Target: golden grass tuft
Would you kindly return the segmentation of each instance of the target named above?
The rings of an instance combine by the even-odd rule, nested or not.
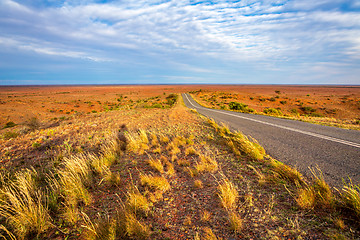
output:
[[[81,226],[86,229],[84,230],[82,234],[82,239],[93,240],[115,240],[116,238],[115,225],[115,221],[110,219],[109,216],[99,219],[95,225],[85,213],[82,213],[83,217],[84,224]]]
[[[140,174],[140,180],[141,184],[149,187],[155,190],[159,190],[165,192],[170,189],[170,185],[168,181],[163,177],[148,175]]]
[[[126,204],[135,214],[138,213],[142,213],[146,215],[147,215],[150,210],[152,204],[148,202],[147,198],[140,193],[135,187],[134,189],[128,192],[127,195],[127,200]]]
[[[170,141],[168,137],[166,136],[161,136],[160,138],[160,142],[164,144],[168,143]]]
[[[298,190],[296,199],[295,199],[299,207],[300,207],[303,209],[313,209],[315,205],[315,193],[313,188],[311,187],[306,187],[298,189]]]
[[[354,185],[350,178],[350,182],[349,183],[344,185],[340,194],[341,200],[344,206],[348,208],[353,211],[359,218],[360,216],[360,188],[358,185]]]
[[[177,159],[177,164],[182,167],[186,166],[190,166],[190,161],[186,159],[179,159],[178,161]]]
[[[194,183],[194,187],[198,189],[201,188],[203,188],[203,184],[201,180],[195,180]]]
[[[171,162],[167,162],[166,165],[167,170],[166,173],[167,175],[171,176],[175,175],[175,171],[174,166]]]
[[[265,155],[265,151],[263,147],[259,145],[257,141],[256,140],[252,138],[250,139],[240,132],[238,132],[232,133],[226,125],[220,126],[212,119],[208,119],[208,122],[225,141],[226,143],[236,155],[240,156],[242,152],[246,154],[248,156],[253,160],[261,160],[263,159]]]
[[[125,215],[125,219],[126,219],[125,223],[126,235],[132,238],[133,239],[140,239],[138,240],[147,239],[150,235],[150,230],[148,226],[138,220],[135,215],[128,212],[126,212]]]
[[[152,203],[155,203],[163,199],[163,192],[159,190],[158,190],[154,192],[148,192],[150,191],[145,192],[144,196],[145,195]]]
[[[153,133],[150,135],[151,140],[151,144],[149,144],[153,147],[155,147],[159,145],[159,141],[157,135]]]
[[[86,186],[90,186],[92,182],[92,177],[90,165],[89,163],[91,156],[82,154],[74,157],[64,159],[63,168],[57,171],[58,179],[54,178],[50,179],[51,185],[55,186],[53,191],[59,191],[65,201],[64,211],[63,215],[68,222],[73,224],[79,219],[77,207],[79,203],[83,203],[85,205],[89,205],[91,202],[91,195],[86,188]]]
[[[193,148],[195,147],[190,146],[192,147],[187,147],[185,150],[185,155],[196,155],[197,153],[197,151]]]
[[[161,161],[159,160],[161,159],[151,159],[147,160],[147,162],[150,166],[152,168],[158,172],[160,173],[164,173],[164,167]]]
[[[211,215],[211,213],[210,212],[205,210],[204,212],[203,210],[201,217],[201,221],[206,222],[210,221]]]
[[[218,165],[217,161],[208,156],[206,156],[200,155],[200,161],[196,163],[195,168],[199,173],[204,172],[214,172],[218,170]]]
[[[289,182],[294,184],[297,185],[302,185],[304,184],[303,175],[295,169],[291,167],[284,164],[283,163],[273,159],[271,159],[270,164],[270,165],[275,173],[276,173],[278,177],[289,181]]]
[[[11,181],[1,189],[0,210],[0,215],[6,219],[6,223],[13,229],[16,236],[21,239],[25,238],[29,235],[38,235],[46,231],[51,225],[50,217],[47,208],[46,201],[44,204],[43,200],[46,199],[44,195],[35,185],[35,177],[37,176],[37,172],[33,169],[20,172],[17,173],[15,181]]]
[[[126,132],[126,137],[128,141],[127,149],[137,154],[141,155],[145,153],[145,149],[146,150],[150,149],[148,145],[149,141],[145,131],[143,130],[139,130],[137,134],[130,133]]]
[[[230,229],[234,231],[236,233],[240,233],[243,228],[243,221],[239,214],[233,211],[228,211],[228,218],[230,226]]]
[[[235,208],[236,207],[235,205],[238,198],[238,193],[235,187],[232,182],[231,182],[227,179],[223,179],[221,183],[219,184],[218,188],[219,192],[218,195],[221,201],[222,206],[226,209],[230,210]]]
[[[128,210],[123,207],[121,207],[117,212],[114,220],[115,226],[114,226],[116,238],[114,239],[128,239],[143,240],[148,239],[151,233],[150,228],[145,224],[138,220],[135,214],[132,212]]]
[[[310,169],[313,175],[314,179],[313,188],[316,195],[316,205],[323,208],[327,208],[332,207],[334,201],[334,197],[329,185],[325,182],[323,175],[320,169],[318,167],[317,169],[318,173],[317,175],[314,169]]]
[[[212,228],[206,227],[202,228],[202,229],[204,233],[203,235],[203,239],[210,240],[217,240],[217,237],[216,236],[211,229]]]

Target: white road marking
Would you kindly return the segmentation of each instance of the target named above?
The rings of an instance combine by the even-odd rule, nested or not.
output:
[[[305,131],[276,124],[266,122],[259,120],[254,119],[229,113],[203,107],[196,107],[190,100],[187,95],[188,94],[184,94],[186,97],[189,103],[195,108],[202,108],[206,110],[224,114],[227,115],[252,121],[272,126],[284,129],[295,132],[300,133],[311,136],[335,142],[344,144],[350,146],[360,148],[360,144],[344,140],[331,137],[324,135],[314,133]]]

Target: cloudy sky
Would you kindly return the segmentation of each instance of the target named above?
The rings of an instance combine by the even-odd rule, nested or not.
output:
[[[31,84],[152,84],[171,83],[268,84],[360,84],[360,0],[243,0],[239,1],[153,0],[144,1],[139,0],[0,0],[0,85]]]

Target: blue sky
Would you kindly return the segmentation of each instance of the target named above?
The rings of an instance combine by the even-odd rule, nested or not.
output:
[[[0,0],[0,85],[57,84],[185,84],[189,83],[216,84],[360,84],[360,0],[266,0],[262,1],[248,0],[239,1],[153,0],[148,1],[136,0],[89,1],[81,0]]]

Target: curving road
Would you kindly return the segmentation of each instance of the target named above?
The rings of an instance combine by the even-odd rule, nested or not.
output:
[[[268,116],[248,114],[222,110],[209,109],[201,106],[188,94],[182,94],[184,102],[187,107],[195,109],[201,114],[213,119],[218,122],[222,122],[228,125],[233,130],[238,130],[256,139],[266,150],[267,154],[278,160],[295,167],[301,172],[308,176],[312,175],[308,168],[318,166],[323,172],[325,180],[331,185],[335,187],[342,187],[342,179],[351,178],[354,184],[360,184],[360,131],[337,128],[297,121],[277,118]]]

